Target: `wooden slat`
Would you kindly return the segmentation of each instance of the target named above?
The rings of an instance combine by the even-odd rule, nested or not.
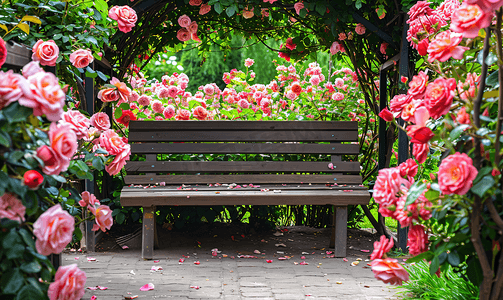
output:
[[[131,144],[131,152],[139,154],[192,154],[200,153],[209,154],[229,154],[233,153],[244,154],[310,154],[314,153],[319,154],[357,155],[359,152],[359,144],[298,144],[276,143],[186,143],[141,143],[141,144]]]
[[[270,172],[278,172],[309,173],[324,172],[328,173],[339,172],[345,172],[360,173],[360,168],[359,162],[339,162],[334,165],[334,169],[328,168],[329,162],[305,162],[291,161],[287,162],[269,161],[157,161],[153,162],[141,161],[131,161],[126,164],[126,172],[178,172],[187,173],[232,172],[257,172],[261,173]]]
[[[265,131],[202,131],[198,130],[192,131],[184,130],[186,131],[157,131],[129,132],[128,141],[131,142],[222,142],[315,142],[332,141],[345,142],[358,141],[358,131]]]
[[[207,191],[216,192],[232,190],[238,191],[242,190],[244,191],[261,190],[265,189],[270,190],[279,190],[283,191],[294,190],[347,190],[367,190],[367,187],[356,185],[349,185],[345,184],[341,185],[305,184],[292,184],[288,185],[278,184],[267,184],[253,185],[253,187],[249,187],[240,186],[238,189],[237,185],[231,188],[228,184],[226,185],[211,186],[203,185],[171,185],[167,186],[153,185],[136,185],[128,185],[131,187],[159,192],[163,192],[184,191]]]
[[[150,189],[143,189],[124,187],[121,193],[121,204],[125,206],[178,205],[282,205],[322,205],[329,204],[341,206],[348,205],[364,205],[369,203],[370,195],[368,191],[357,190],[349,192],[333,190],[290,190],[277,193],[273,191],[266,192],[256,191],[236,191],[232,190],[219,192],[219,193],[207,191],[180,191],[160,192]]]
[[[337,130],[346,131],[350,130],[354,131],[358,131],[358,122],[351,121],[270,121],[131,121],[129,124],[129,132],[142,131],[171,131],[202,130],[206,131],[221,130],[256,130],[265,131],[288,130],[292,131],[317,130]]]
[[[262,184],[266,183],[273,184],[313,183],[314,184],[318,183],[339,184],[351,184],[358,185],[362,183],[362,178],[358,175],[340,175],[336,176],[328,175],[297,175],[293,174],[277,175],[251,174],[246,175],[156,175],[152,176],[146,175],[127,175],[124,179],[126,184],[152,184],[164,182],[166,185],[197,184],[233,183],[240,184]]]

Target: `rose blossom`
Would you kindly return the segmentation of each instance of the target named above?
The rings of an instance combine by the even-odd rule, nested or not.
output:
[[[22,75],[26,78],[39,72],[44,72],[43,68],[41,68],[39,62],[35,61],[31,61],[31,62],[25,65],[22,70]]]
[[[0,67],[5,63],[7,56],[7,50],[5,45],[5,41],[0,37]]]
[[[294,4],[294,8],[298,16],[299,15],[300,15],[301,8],[302,9],[304,8],[304,4],[302,2],[298,2]]]
[[[420,254],[428,250],[428,237],[425,231],[425,228],[421,225],[413,225],[415,226],[411,226],[409,231],[408,236],[407,246],[409,247],[409,251],[412,256],[415,256]]]
[[[202,4],[202,0],[190,0],[189,3],[189,5],[194,6],[200,6]]]
[[[243,17],[243,18],[248,19],[252,18],[254,15],[254,7],[253,7],[250,9],[249,10],[247,6],[246,8],[244,8],[242,13]]]
[[[55,151],[51,148],[46,145],[43,145],[37,149],[37,155],[44,163],[42,170],[45,174],[50,175],[59,175],[61,171],[66,171],[67,167],[68,167],[67,162],[68,160],[57,155]]]
[[[452,13],[459,8],[460,4],[459,0],[445,0],[444,2],[440,4],[441,5],[437,7],[436,11],[440,17],[441,16],[444,20],[450,20]]]
[[[344,49],[342,45],[338,42],[336,41],[334,42],[333,42],[330,48],[330,51],[331,55],[334,55],[340,51],[344,52],[345,51],[341,51]]]
[[[476,4],[482,9],[486,12],[491,13],[493,13],[503,5],[503,0],[467,0],[465,1],[469,4]]]
[[[290,37],[288,38],[287,39],[285,43],[285,47],[292,51],[295,50],[297,45],[293,43],[293,39]]]
[[[75,224],[74,218],[66,211],[62,209],[60,204],[51,207],[41,215],[33,225],[33,233],[37,239],[36,242],[36,246],[37,252],[43,255],[58,254],[71,242]]]
[[[107,88],[99,91],[97,97],[99,99],[103,102],[111,102],[115,101],[119,99],[119,94],[116,88]]]
[[[355,32],[360,35],[366,34],[365,33],[366,29],[364,25],[360,23],[358,23],[355,28]]]
[[[424,56],[426,56],[428,52],[428,48],[430,43],[428,39],[426,37],[417,44],[417,50],[419,55]]]
[[[176,112],[175,107],[173,105],[169,105],[164,109],[163,114],[166,119],[170,119],[175,116]]]
[[[469,124],[471,123],[470,116],[466,111],[466,107],[463,107],[458,111],[456,119],[460,124]]]
[[[163,113],[164,109],[164,107],[161,101],[157,100],[154,100],[151,105],[152,106],[152,110],[156,113]]]
[[[192,112],[193,116],[199,120],[206,120],[208,116],[208,112],[205,108],[201,106],[196,106],[198,107],[194,108]]]
[[[101,131],[105,131],[109,129],[111,125],[109,116],[106,113],[100,112],[93,114],[90,119],[91,125],[95,127],[99,130]]]
[[[81,193],[81,198],[83,199],[78,202],[81,207],[85,207],[89,205],[89,206],[93,207],[96,205],[94,204],[100,205],[100,203],[97,199],[95,195],[87,191],[85,191]]]
[[[51,123],[50,127],[48,135],[49,135],[50,146],[55,152],[59,156],[69,162],[72,158],[76,151],[78,146],[76,134],[75,133],[68,124],[61,124]],[[65,171],[65,169],[61,171]]]
[[[385,108],[378,114],[384,121],[389,122],[393,121],[394,117],[392,113],[386,108]]]
[[[408,177],[413,177],[417,175],[418,170],[418,166],[414,159],[408,158],[405,162],[401,163],[398,167],[400,171],[400,176],[403,177],[407,176]]]
[[[33,101],[29,99],[32,94],[30,89],[30,85],[26,79],[22,75],[16,74],[11,70],[6,72],[0,71],[0,110],[12,103],[21,99],[28,99],[25,101]]]
[[[199,13],[200,15],[204,15],[211,11],[211,6],[206,4],[202,4],[200,8]]]
[[[492,13],[487,13],[482,10],[478,5],[471,5],[465,2],[456,10],[452,13],[451,18],[451,22],[450,29],[455,32],[461,33],[464,38],[474,38],[478,36],[479,30],[486,27],[490,25],[492,17]]]
[[[55,122],[60,120],[64,111],[63,110],[65,103],[65,94],[58,83],[58,79],[54,74],[45,72],[39,72],[27,78],[30,85],[32,96],[32,98],[21,98],[18,100],[21,105],[33,108],[33,114],[36,116],[41,116],[45,114],[48,120]]]
[[[244,99],[242,99],[238,101],[238,105],[242,108],[245,109],[249,108],[250,105],[248,101]]]
[[[129,160],[130,154],[130,146],[129,144],[125,144],[125,145],[121,152],[118,153],[114,159],[109,165],[105,167],[106,172],[107,172],[112,176],[117,175],[126,163],[126,160]]]
[[[189,120],[190,118],[190,112],[188,110],[184,109],[179,109],[175,117],[176,120]]]
[[[438,119],[439,117],[448,113],[452,104],[454,93],[455,88],[456,90],[456,83],[455,79],[451,78],[447,79],[442,78],[438,78],[433,82],[429,83],[426,89],[424,100],[425,105],[429,113],[433,119]]]
[[[181,27],[185,28],[189,27],[191,23],[191,19],[185,14],[178,18],[178,23]]]
[[[80,299],[84,296],[85,292],[86,274],[81,270],[77,267],[77,263],[65,266],[60,266],[57,271],[55,275],[55,282],[51,283],[48,290],[48,296],[50,300],[65,300]]]
[[[198,29],[198,25],[196,21],[192,21],[190,25],[187,27],[188,31],[192,34],[196,34]]]
[[[384,42],[382,44],[381,42],[380,49],[380,53],[384,55],[386,55],[386,51],[389,44]]]
[[[400,113],[406,105],[412,101],[412,97],[410,95],[404,94],[398,94],[400,95],[395,95],[390,101],[390,111],[394,113]]]
[[[78,110],[68,110],[63,114],[63,118],[60,122],[64,124],[69,124],[71,128],[76,134],[78,139],[81,139],[88,136],[88,130],[91,123],[89,119]]]
[[[0,198],[0,219],[5,218],[16,221],[24,222],[25,218],[25,213],[26,209],[22,202],[15,195],[8,193],[4,193]]]
[[[457,153],[450,155],[443,160],[439,167],[438,176],[438,182],[442,193],[447,195],[454,194],[462,195],[466,194],[473,185],[473,181],[477,175],[478,171],[473,165],[472,159],[466,154],[457,152]]]
[[[118,104],[124,103],[128,103],[129,97],[130,97],[132,92],[131,91],[129,87],[118,79],[114,77],[111,78],[110,84],[115,86],[120,97]]]
[[[55,66],[59,53],[59,49],[53,40],[50,40],[45,42],[40,39],[35,44],[32,49],[33,53],[32,56],[32,60],[40,62],[41,65],[48,66]]]
[[[248,58],[246,59],[245,60],[245,67],[250,67],[254,64],[254,60],[249,58]]]
[[[449,29],[436,35],[429,45],[427,51],[429,54],[428,60],[430,63],[436,60],[443,62],[447,61],[451,57],[458,60],[462,59],[465,51],[469,49],[468,47],[458,46],[462,39],[461,34],[452,32]]]
[[[182,42],[183,42],[187,41],[191,39],[191,35],[189,31],[185,28],[181,28],[177,33],[177,38]]]
[[[101,134],[99,139],[100,143],[100,144],[108,153],[112,155],[116,155],[120,153],[125,149],[128,144],[113,130],[112,129],[108,129]]]
[[[408,281],[409,277],[407,272],[398,261],[397,259],[388,258],[384,259],[377,259],[371,262],[372,270],[375,278],[384,282],[385,283],[389,283],[392,285],[402,285],[402,281]]]
[[[370,257],[371,260],[380,259],[381,259],[384,254],[390,251],[393,247],[394,243],[393,238],[387,239],[383,234],[380,238],[380,241],[375,241],[374,244],[374,249]]]
[[[422,99],[426,90],[426,88],[428,81],[429,77],[424,71],[420,71],[417,75],[413,76],[412,80],[409,83],[409,88],[407,92],[408,96],[409,95],[415,99]]]
[[[332,95],[332,99],[335,101],[340,101],[344,99],[345,98],[344,94],[340,93],[341,92],[337,92]]]
[[[100,229],[104,232],[110,229],[113,224],[112,212],[108,206],[104,205],[100,205],[96,210],[92,209],[93,213],[95,216],[95,220],[96,224],[93,225],[92,231],[96,231]]]
[[[407,181],[400,176],[400,170],[397,168],[387,168],[379,171],[375,184],[374,189],[374,193],[373,195],[375,200],[378,204],[386,206],[395,205],[397,200],[398,200],[397,195],[403,182]]]
[[[126,5],[127,6],[113,6],[109,11],[108,16],[112,19],[117,21],[118,23],[119,30],[125,33],[130,32],[135,25],[137,21],[137,15],[135,10],[130,7]]]
[[[84,49],[79,49],[70,54],[70,61],[74,67],[79,68],[83,68],[87,67],[90,63],[92,63],[94,59],[92,54],[91,51]]]

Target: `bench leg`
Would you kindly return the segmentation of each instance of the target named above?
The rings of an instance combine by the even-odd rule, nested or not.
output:
[[[143,218],[142,241],[142,259],[147,260],[153,259],[154,246],[155,226],[155,205],[150,207],[143,207]]]
[[[335,249],[334,251],[335,257],[346,257],[347,239],[347,206],[339,207],[341,206],[335,206],[334,209],[335,211],[333,215],[333,224],[331,236],[330,247]]]

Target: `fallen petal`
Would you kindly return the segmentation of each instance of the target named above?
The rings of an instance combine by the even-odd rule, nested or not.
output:
[[[266,260],[267,263],[272,263],[274,261],[270,260]]]
[[[260,254],[262,253],[258,250],[254,250],[254,253],[256,254]]]
[[[198,286],[190,286],[190,288],[193,288],[197,290],[201,288]]]
[[[164,269],[160,266],[152,266],[151,269],[151,271],[155,272],[161,270],[162,270]]]
[[[153,283],[149,283],[147,284],[146,284],[140,288],[140,291],[147,291],[152,290],[154,289],[154,285]]]
[[[370,251],[371,250],[362,249],[361,252],[369,253]]]
[[[299,258],[305,260],[307,258],[304,256],[302,256]]]
[[[161,260],[155,260],[152,262],[157,263],[161,262],[159,261]]]
[[[345,262],[348,262],[348,259],[347,258],[343,258],[344,263]]]
[[[125,245],[121,247],[123,248],[121,249],[125,249],[123,250],[129,249],[129,247]]]
[[[107,290],[108,288],[109,287],[98,286],[96,287],[100,290]]]
[[[184,262],[184,258],[180,258],[179,261],[180,264]]]
[[[97,297],[93,295],[90,299],[90,300],[94,300],[98,298]]]
[[[91,257],[87,257],[87,259],[89,262],[92,261],[96,261],[96,258]]]
[[[355,261],[351,263],[351,266],[357,266],[359,263],[359,261]]]
[[[199,261],[195,261],[194,264],[199,265],[201,263]]]
[[[131,296],[127,296],[123,297],[127,300],[132,299],[134,299],[138,298],[138,295],[135,295]]]
[[[303,261],[299,264],[302,265],[307,265],[310,263],[308,263],[304,261]]]
[[[99,288],[97,287],[87,287],[87,289],[92,290],[96,290]]]

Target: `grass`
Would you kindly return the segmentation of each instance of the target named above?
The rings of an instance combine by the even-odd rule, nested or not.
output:
[[[397,229],[397,221],[392,219],[393,218],[385,218],[385,223],[388,228],[393,231],[396,231]],[[368,218],[367,217],[365,215],[363,221],[358,223],[357,227],[362,228],[374,228],[372,224]],[[375,219],[377,220],[377,217],[378,213],[377,208],[373,209],[372,208],[371,212]]]
[[[407,268],[409,273],[409,281],[398,287],[401,291],[399,293],[403,294],[403,299],[431,299],[454,300],[474,300],[478,299],[479,289],[470,282],[462,278],[459,274],[454,272],[450,266],[448,267],[447,271],[442,273],[440,278],[435,275],[430,275],[428,262],[422,261]]]

